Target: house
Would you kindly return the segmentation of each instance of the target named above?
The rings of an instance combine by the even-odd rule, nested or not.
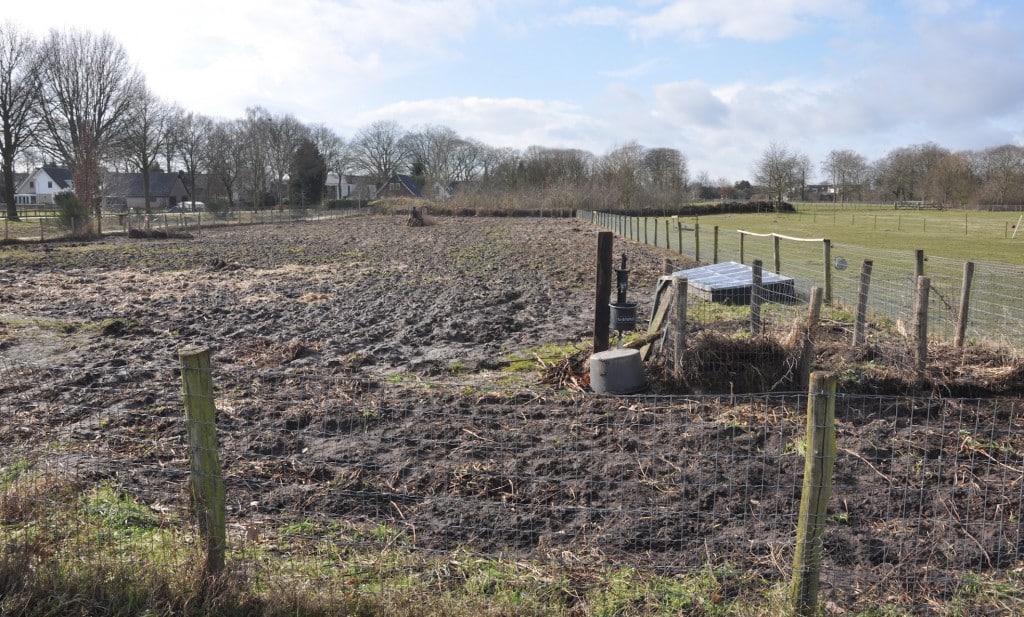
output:
[[[422,186],[413,176],[402,174],[394,174],[382,185],[378,188],[375,194],[375,198],[394,197],[409,197],[418,198],[422,197]]]
[[[30,173],[15,188],[15,200],[17,205],[22,206],[55,205],[55,195],[64,191],[74,190],[70,171],[65,168],[53,166],[42,166]]]
[[[104,208],[111,211],[142,210],[146,208],[143,185],[143,174],[139,172],[133,173],[123,173],[107,172],[103,188],[104,200]],[[149,175],[150,187],[150,209],[155,210],[163,210],[183,201],[187,201],[191,199],[185,180],[185,176],[182,172],[174,173],[151,171]]]

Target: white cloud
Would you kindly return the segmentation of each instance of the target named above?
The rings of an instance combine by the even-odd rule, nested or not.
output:
[[[491,146],[525,148],[531,145],[541,145],[551,147],[587,147],[593,145],[591,135],[595,133],[607,134],[608,128],[604,123],[590,116],[576,106],[562,102],[520,98],[505,98],[465,97],[396,102],[352,118],[357,127],[382,119],[392,119],[408,129],[423,125],[436,124],[448,126],[464,136],[477,139]]]
[[[717,126],[722,124],[729,115],[729,108],[705,84],[694,81],[658,85],[654,88],[655,100],[655,112],[659,117],[663,117],[676,124],[704,126]]]
[[[713,2],[698,0],[674,0],[655,12],[633,18],[630,23],[635,33],[643,38],[673,35],[692,40],[702,40],[712,37],[719,37],[762,42],[782,40],[810,28],[815,21],[822,19],[838,20],[857,11],[860,3],[850,0],[736,0]]]

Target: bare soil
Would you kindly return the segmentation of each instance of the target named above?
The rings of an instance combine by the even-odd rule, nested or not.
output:
[[[401,528],[420,546],[560,559],[572,563],[632,563],[680,570],[721,562],[774,579],[788,576],[803,460],[797,451],[803,428],[801,399],[783,394],[771,399],[684,397],[659,401],[544,390],[545,373],[511,376],[502,370],[509,358],[548,343],[587,342],[592,335],[597,230],[573,219],[442,217],[413,228],[402,217],[361,216],[288,225],[207,229],[193,238],[111,238],[92,243],[17,246],[0,250],[1,442],[13,445],[7,456],[28,456],[68,467],[85,480],[113,479],[154,507],[183,507],[185,462],[177,364],[179,350],[198,345],[213,350],[223,462],[228,480],[230,521],[247,527],[246,538],[269,534],[284,520],[345,520]],[[881,366],[871,351],[849,352],[838,333],[818,349],[817,367],[843,370],[846,399],[839,405],[840,449],[826,550],[834,599],[850,603],[876,589],[941,598],[956,593],[961,572],[1010,573],[1024,565],[1020,504],[1024,441],[1020,368],[1006,352],[937,350],[924,397],[877,399],[862,394],[908,394],[907,367]],[[667,254],[615,241],[628,258],[632,299],[647,307]],[[772,346],[772,355],[733,355],[732,384],[744,370],[789,389],[755,361],[781,367],[789,351]],[[652,391],[690,394],[700,375],[679,383],[654,361],[650,368]],[[939,398],[952,393],[1001,397],[972,403]],[[708,334],[696,344],[720,350],[728,343]],[[724,382],[719,374],[697,385],[709,393]],[[582,364],[567,362],[547,369],[578,374]],[[43,455],[53,442],[74,444]]]

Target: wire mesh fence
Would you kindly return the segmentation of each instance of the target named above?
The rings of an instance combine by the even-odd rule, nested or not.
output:
[[[281,372],[219,371],[214,366],[217,441],[226,489],[227,532],[226,567],[254,580],[302,589],[371,595],[419,582],[428,590],[466,582],[466,559],[575,572],[629,568],[655,576],[683,577],[713,571],[725,594],[735,594],[739,571],[745,584],[782,587],[790,580],[807,438],[804,431],[808,394],[602,397],[579,393]],[[1024,522],[1024,412],[1019,401],[840,395],[836,396],[837,457],[823,543],[822,600],[851,611],[891,604],[912,615],[946,614],[951,606],[970,614],[1013,614],[1024,611]],[[189,482],[188,432],[178,368],[136,371],[126,368],[71,370],[6,363],[0,367],[0,430],[7,445],[0,456],[0,546],[5,558],[34,545],[40,559],[105,560],[126,567],[176,567],[197,543]]]
[[[831,300],[833,324],[852,328],[852,312],[857,306],[863,263],[872,262],[867,299],[868,319],[905,333],[914,319],[915,295],[918,274],[928,277],[931,286],[928,301],[928,336],[950,342],[956,337],[966,265],[958,260],[920,254],[916,250],[891,251],[827,242],[823,239],[799,239],[771,234],[759,234],[684,223],[674,218],[632,217],[580,211],[579,217],[615,231],[623,238],[656,246],[708,263],[735,262],[748,265],[760,260],[764,271],[792,279],[792,296],[781,298],[765,311],[769,318],[765,326],[777,334],[790,330],[791,322],[804,314],[812,286],[825,289],[827,305]],[[975,262],[973,266],[966,326],[966,341],[1024,349],[1024,307],[1020,295],[1020,281],[1024,279],[1024,267],[990,262]],[[690,312],[699,322],[708,323],[721,319],[723,307],[708,305],[700,295],[691,298]]]

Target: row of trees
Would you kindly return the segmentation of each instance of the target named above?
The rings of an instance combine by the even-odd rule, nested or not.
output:
[[[301,206],[320,202],[327,173],[364,175],[370,184],[379,185],[398,172],[416,176],[428,191],[460,185],[459,198],[488,207],[522,204],[526,207],[622,209],[670,207],[692,199],[761,197],[777,201],[805,199],[807,186],[816,175],[834,187],[835,201],[927,200],[950,204],[1024,204],[1024,148],[1008,145],[977,152],[952,152],[932,143],[896,149],[874,163],[852,150],[833,150],[816,167],[806,155],[774,143],[754,162],[754,185],[747,181],[713,180],[702,170],[691,180],[686,155],[674,148],[649,148],[632,141],[599,156],[577,149],[532,146],[523,150],[491,147],[438,124],[406,130],[394,121],[379,121],[361,129],[347,142],[324,124],[305,124],[288,114],[274,114],[260,107],[250,107],[240,119],[215,119],[166,102],[154,95],[121,46],[111,36],[79,31],[53,31],[38,41],[9,23],[0,25],[0,155],[8,216],[16,216],[13,178],[16,161],[56,161],[71,169],[78,198],[98,215],[103,201],[103,169],[141,172],[147,204],[149,200],[149,173],[154,170],[184,170],[193,186],[203,177],[208,198],[230,207],[265,207],[290,201]]]
[[[839,203],[851,201],[922,201],[947,205],[1024,205],[1024,148],[1013,145],[1003,145],[979,151],[954,152],[932,143],[896,148],[874,163],[852,150],[832,150],[820,164],[820,173],[833,188],[832,198]],[[809,174],[814,170],[809,157],[779,144],[772,144],[756,162],[755,177],[770,200],[777,201],[788,199],[803,200]]]

